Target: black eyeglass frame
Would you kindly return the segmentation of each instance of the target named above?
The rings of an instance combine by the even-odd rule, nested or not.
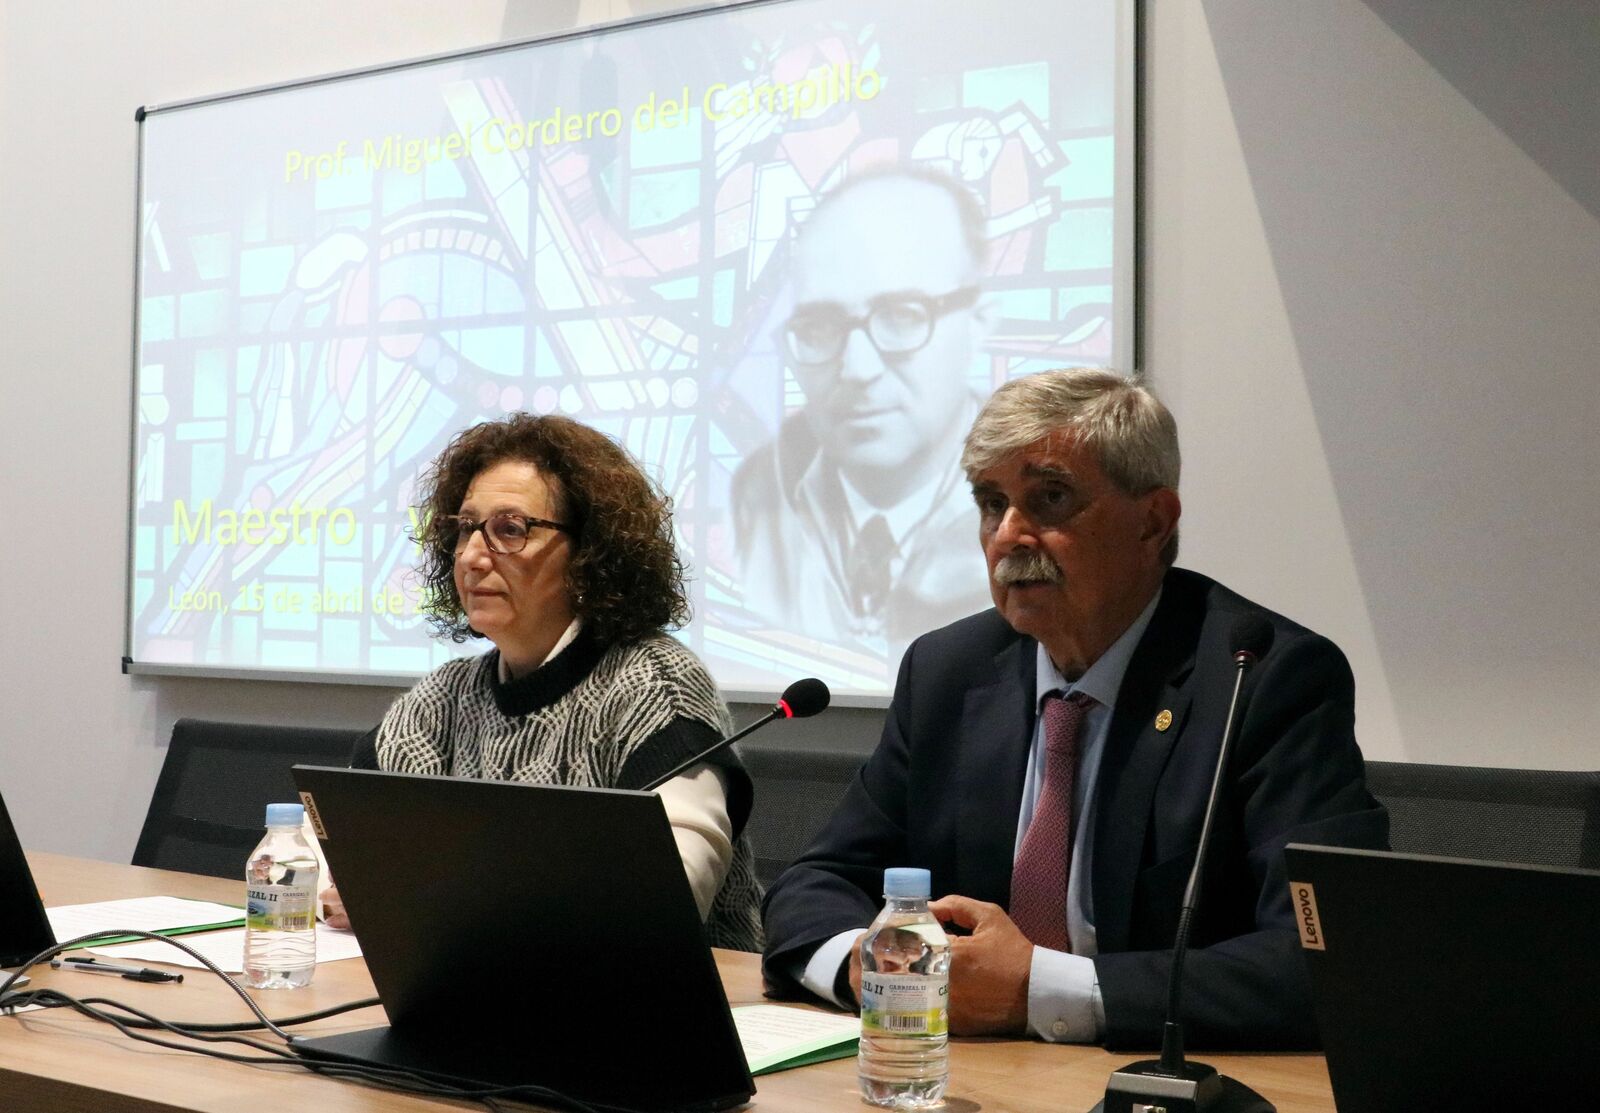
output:
[[[462,515],[446,515],[442,520],[446,527],[454,531],[453,553],[459,554],[465,550],[473,533],[482,531],[488,551],[501,555],[513,555],[526,549],[530,529],[537,527],[550,529],[574,535],[575,531],[570,525],[536,517],[509,512],[497,512],[482,520],[474,520]],[[496,538],[489,525],[498,520],[521,521],[524,531],[521,545],[514,549],[498,547],[504,542]]]
[[[953,312],[973,306],[981,293],[981,286],[970,284],[941,295],[915,295],[897,294],[881,295],[870,300],[866,314],[829,316],[829,320],[841,326],[836,349],[831,355],[817,360],[803,359],[795,350],[792,330],[796,322],[816,314],[799,313],[791,315],[780,328],[785,354],[797,367],[822,368],[838,364],[847,347],[850,335],[860,329],[881,357],[907,356],[925,348],[931,341],[938,322]],[[889,309],[908,305],[919,307],[927,314],[926,333],[920,342],[910,347],[886,349],[872,330],[871,323],[875,316]]]

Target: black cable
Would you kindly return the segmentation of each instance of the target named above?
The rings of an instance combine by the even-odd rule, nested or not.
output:
[[[110,1006],[142,1019],[137,1025],[119,1016],[52,988],[12,994],[21,1003],[35,1003],[66,1007],[109,1025],[134,1041],[236,1063],[258,1066],[291,1066],[329,1077],[360,1081],[400,1092],[480,1101],[495,1110],[495,1097],[521,1098],[566,1106],[584,1113],[600,1113],[593,1107],[553,1089],[531,1085],[493,1086],[465,1086],[444,1082],[401,1068],[307,1058],[292,1047],[283,1048],[235,1034],[190,1032],[125,1003],[106,1001]],[[159,1028],[198,1042],[236,1042],[265,1054],[247,1055],[197,1047],[144,1033],[140,1028]]]
[[[120,1017],[56,990],[41,990],[32,995],[38,997],[50,996],[57,1007],[67,1007],[93,1019],[109,1024],[130,1039],[176,1050],[190,1051],[236,1062],[268,1063],[274,1060],[196,1048],[151,1035],[128,1024]],[[191,1037],[208,1042],[240,1042],[267,1052],[281,1061],[295,1059],[294,1054],[290,1051],[241,1036],[208,1034]],[[180,1035],[187,1035],[173,1026],[158,1020],[129,1005],[113,1002],[116,1008],[148,1019],[153,1022],[150,1026],[171,1030]]]
[[[273,1019],[272,1023],[282,1028],[308,1023],[349,1012],[380,1005],[379,997],[369,997],[290,1017]],[[38,989],[15,991],[0,997],[0,1009],[26,1006],[57,1007],[69,1003],[70,998],[51,990]],[[173,1021],[171,1025],[192,1032],[243,1032],[263,1029],[267,1026],[259,1022],[239,1022],[229,1023]],[[99,997],[78,998],[85,1004],[122,1007],[121,1003],[109,998]],[[146,1028],[159,1026],[159,1022],[153,1023],[141,1019],[125,1021],[133,1027]]]
[[[179,939],[136,929],[115,929],[90,933],[59,943],[38,953],[20,967],[0,985],[0,996],[4,996],[15,979],[29,969],[63,952],[89,943],[111,939],[122,939],[130,936],[169,944],[186,953],[224,981],[247,1006],[261,1024],[287,1043],[293,1038],[265,1014],[260,1007],[236,981],[213,962]]]
[[[137,930],[106,930],[80,936],[39,952],[0,983],[0,1009],[31,1005],[66,1007],[111,1026],[134,1041],[252,1066],[292,1066],[330,1077],[355,1080],[400,1092],[478,1101],[493,1111],[501,1108],[494,1099],[502,1097],[564,1106],[580,1113],[602,1113],[596,1108],[559,1091],[538,1085],[490,1086],[463,1086],[442,1082],[406,1069],[310,1058],[297,1051],[295,1038],[282,1025],[305,1022],[380,1003],[375,997],[280,1021],[273,1021],[231,976],[191,947],[175,938]],[[258,1023],[183,1025],[161,1019],[132,1006],[106,998],[77,998],[55,989],[9,990],[22,973],[66,950],[108,938],[126,939],[129,935],[170,944],[195,959],[229,986],[257,1018]],[[181,1043],[147,1034],[148,1029],[164,1030],[194,1042],[237,1043],[262,1051],[265,1055],[244,1055]],[[289,1046],[281,1047],[232,1033],[266,1028]],[[125,1015],[115,1015],[100,1005],[119,1010]]]
[[[376,1006],[381,1003],[379,997],[369,997],[312,1012],[285,1018],[274,1019],[272,1023],[282,1028],[308,1023],[364,1008]],[[172,1021],[172,1025],[193,1032],[239,1032],[259,1030],[267,1026],[257,1022],[241,1022],[229,1023]],[[81,998],[85,1003],[121,1005],[110,998]],[[149,1027],[154,1025],[142,1021],[132,1024],[136,1027]]]

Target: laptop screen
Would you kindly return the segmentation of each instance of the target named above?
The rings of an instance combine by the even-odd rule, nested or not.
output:
[[[1384,1113],[1388,1111],[1565,1108],[1592,1108],[1600,1079],[1595,1033],[1600,1032],[1600,950],[1594,946],[1600,914],[1600,872],[1291,844],[1286,850],[1291,888],[1336,1104],[1341,1113]]]
[[[46,916],[29,866],[2,797],[0,797],[0,967],[18,965],[54,945],[56,941]]]
[[[412,1068],[454,1078],[552,1087],[598,1104],[634,1109],[723,1108],[744,1102],[754,1092],[721,984],[661,801],[647,793],[298,766],[293,770],[392,1027],[362,1042],[360,1054],[402,1059]]]

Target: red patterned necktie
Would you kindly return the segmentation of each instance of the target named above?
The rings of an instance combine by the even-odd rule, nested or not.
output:
[[[1077,762],[1077,746],[1087,709],[1095,701],[1077,692],[1067,699],[1053,692],[1045,697],[1042,710],[1046,751],[1045,774],[1032,817],[1014,865],[1009,914],[1023,934],[1036,945],[1058,951],[1071,951],[1067,920],[1067,892],[1072,849],[1072,801]]]

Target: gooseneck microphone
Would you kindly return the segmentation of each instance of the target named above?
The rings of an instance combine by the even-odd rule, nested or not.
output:
[[[740,740],[776,719],[789,719],[810,717],[821,712],[829,706],[831,694],[826,684],[818,678],[806,678],[790,683],[778,701],[768,713],[745,727],[686,760],[643,786],[642,791],[653,790],[726,747]]]
[[[1181,1020],[1181,977],[1193,916],[1199,900],[1199,887],[1213,828],[1214,816],[1231,748],[1241,688],[1247,669],[1267,653],[1275,634],[1270,624],[1258,614],[1238,618],[1229,632],[1235,670],[1234,685],[1196,851],[1196,857],[1187,882],[1174,946],[1160,1060],[1137,1061],[1111,1074],[1104,1101],[1095,1107],[1104,1113],[1138,1113],[1156,1109],[1177,1113],[1275,1113],[1275,1107],[1246,1085],[1218,1073],[1212,1066],[1185,1061]]]
[[[790,683],[767,718],[806,718],[819,713],[829,706],[831,694],[826,684],[818,678],[806,678]],[[755,727],[746,728],[745,734]]]

